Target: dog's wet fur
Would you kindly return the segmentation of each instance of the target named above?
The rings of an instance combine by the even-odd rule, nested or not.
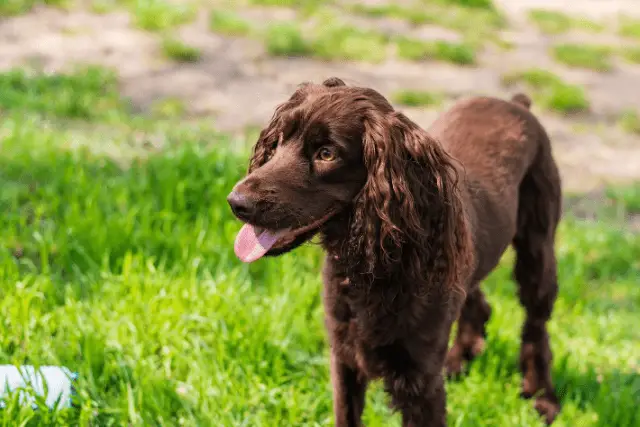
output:
[[[535,399],[535,407],[547,423],[552,423],[560,408],[550,376],[551,354],[547,326],[558,290],[554,239],[561,212],[561,183],[546,131],[529,109],[531,102],[526,95],[518,94],[509,101],[488,97],[475,97],[459,101],[425,130],[394,109],[382,95],[370,88],[348,86],[335,76],[320,84],[302,83],[289,100],[278,106],[270,122],[260,134],[251,159],[248,173],[232,190],[247,203],[236,214],[243,222],[269,229],[298,228],[328,216],[327,220],[266,253],[268,257],[288,252],[317,235],[326,253],[324,272],[324,300],[330,344],[336,427],[360,426],[368,381],[381,378],[394,409],[401,412],[404,427],[446,426],[444,375],[455,376],[485,348],[486,324],[492,312],[479,284],[494,269],[509,244],[516,250],[514,273],[525,314],[519,363],[523,376],[522,397]],[[457,318],[459,327],[452,348],[447,348],[452,325]]]

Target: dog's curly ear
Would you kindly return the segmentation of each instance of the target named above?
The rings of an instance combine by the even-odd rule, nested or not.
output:
[[[282,132],[284,123],[287,119],[287,113],[301,104],[306,98],[311,90],[313,90],[313,85],[307,82],[301,83],[288,100],[278,105],[275,110],[267,126],[261,130],[257,141],[253,148],[253,152],[249,162],[248,174],[268,161],[276,148],[282,136]]]
[[[276,132],[277,127],[272,120],[271,124],[260,132],[258,139],[253,148],[253,152],[249,164],[248,173],[250,173],[267,162],[276,148],[278,143],[278,138]]]
[[[341,79],[337,77],[330,77],[325,80],[322,84],[326,87],[333,87],[346,86],[345,82]]]
[[[369,177],[356,203],[354,222],[360,229],[351,235],[360,235],[360,244],[370,262],[369,268],[383,267],[387,274],[399,270],[422,283],[427,277],[430,282],[463,292],[464,280],[472,261],[471,243],[467,220],[458,186],[458,172],[451,158],[439,143],[418,126],[401,113],[394,112],[389,114],[382,114],[365,121],[365,134],[363,140],[364,160]]]

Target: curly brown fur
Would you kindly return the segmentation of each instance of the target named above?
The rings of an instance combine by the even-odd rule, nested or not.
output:
[[[234,187],[229,199],[235,214],[247,224],[269,230],[293,230],[265,254],[270,257],[290,251],[318,234],[327,253],[323,275],[326,319],[330,342],[336,426],[359,426],[368,381],[382,378],[393,408],[401,412],[404,426],[446,426],[444,371],[451,375],[460,373],[464,364],[483,351],[490,308],[480,289],[480,282],[491,272],[510,243],[518,253],[514,274],[527,315],[523,331],[520,363],[524,378],[522,395],[537,398],[535,406],[549,424],[560,409],[550,379],[551,352],[546,327],[557,291],[556,266],[553,248],[555,230],[560,217],[560,181],[545,130],[529,111],[530,99],[520,93],[510,102],[481,96],[457,103],[425,131],[393,107],[382,95],[372,89],[346,86],[339,78],[330,78],[321,85],[302,84],[286,103],[280,104],[256,143],[247,176]],[[447,351],[451,325],[459,318],[458,332],[451,351]]]

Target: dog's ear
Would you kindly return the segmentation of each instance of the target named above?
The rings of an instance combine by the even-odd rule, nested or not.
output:
[[[368,179],[356,203],[354,225],[361,227],[354,235],[359,234],[368,260],[372,260],[370,267],[381,266],[387,273],[399,269],[422,283],[425,279],[462,291],[463,281],[471,261],[471,248],[469,231],[458,185],[458,173],[453,160],[436,140],[401,113],[393,112],[366,119],[363,143],[363,153],[365,165],[368,171]]]
[[[278,136],[275,131],[277,127],[272,123],[260,132],[258,139],[253,148],[253,152],[249,164],[248,173],[250,173],[267,162],[277,147],[278,141]]]
[[[287,114],[293,109],[301,104],[306,98],[309,92],[313,89],[313,85],[307,82],[301,83],[288,100],[278,105],[275,109],[269,122],[266,127],[261,130],[257,141],[254,146],[248,170],[249,173],[261,166],[269,160],[281,139],[284,125],[288,118]]]

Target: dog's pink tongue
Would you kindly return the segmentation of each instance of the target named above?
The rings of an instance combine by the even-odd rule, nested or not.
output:
[[[240,260],[246,263],[250,263],[262,257],[286,232],[286,230],[279,231],[275,231],[262,230],[258,235],[255,228],[249,224],[245,224],[239,232],[236,238],[234,246],[235,253]]]

